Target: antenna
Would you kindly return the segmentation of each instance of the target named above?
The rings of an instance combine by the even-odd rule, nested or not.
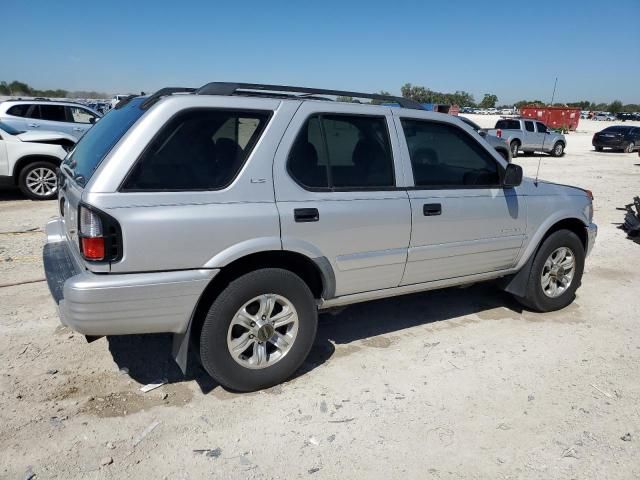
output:
[[[538,163],[536,175],[534,183],[537,187],[538,184],[538,178],[541,164],[542,156],[542,151],[539,154],[539,161]],[[558,80],[558,76],[555,79],[552,96],[551,99],[550,106],[553,106],[553,104],[555,97],[556,89]],[[544,148],[544,144],[546,140],[546,133],[544,138],[543,136],[543,141],[542,143],[541,150],[545,149]],[[548,115],[547,113],[546,123],[548,124]]]

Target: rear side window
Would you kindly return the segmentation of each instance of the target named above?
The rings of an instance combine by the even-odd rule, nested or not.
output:
[[[228,186],[236,176],[245,162],[268,122],[270,112],[257,112],[204,109],[196,109],[181,113],[168,122],[149,145],[132,170],[123,187],[125,191],[166,190],[216,190]]]
[[[496,161],[480,144],[459,128],[450,124],[410,119],[402,119],[402,125],[409,150],[415,185],[436,188],[475,186],[496,186],[500,183],[498,166]]]
[[[495,128],[497,129],[510,130],[518,130],[522,127],[520,127],[520,122],[516,120],[499,120],[496,124]]]
[[[10,115],[20,117],[26,117],[27,113],[28,110],[30,105],[26,104],[21,104],[23,105],[15,105],[8,109],[7,114]]]
[[[525,121],[525,127],[526,131],[531,132],[535,132],[534,123],[533,121]]]
[[[310,117],[299,134],[290,152],[288,162],[289,173],[298,183],[307,188],[338,189],[342,190],[387,188],[395,185],[392,156],[386,119],[382,117],[339,115],[326,114]]]

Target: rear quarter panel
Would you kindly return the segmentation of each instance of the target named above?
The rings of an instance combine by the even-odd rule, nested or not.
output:
[[[298,104],[294,102],[280,102],[276,100],[205,96],[186,96],[182,98],[171,98],[155,106],[120,142],[116,148],[103,162],[92,179],[83,198],[85,202],[105,211],[120,223],[123,239],[123,259],[111,265],[111,272],[140,272],[221,267],[242,256],[260,251],[281,249],[279,216],[274,197],[272,167],[275,150]],[[119,192],[117,188],[146,145],[165,122],[180,110],[194,107],[273,110],[273,115],[263,134],[234,181],[227,188],[212,191],[150,192]]]

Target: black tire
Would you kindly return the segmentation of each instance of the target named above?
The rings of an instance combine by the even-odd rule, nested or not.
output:
[[[596,146],[595,149],[595,151],[600,152],[604,151],[603,150],[603,147],[599,146]]]
[[[518,151],[520,147],[521,143],[517,140],[515,140],[510,143],[510,147],[512,156],[512,158],[516,158],[518,155]]]
[[[200,337],[200,353],[202,363],[205,369],[215,380],[228,389],[243,392],[259,390],[281,383],[294,374],[306,358],[314,342],[317,328],[317,307],[310,289],[302,279],[288,270],[273,268],[267,268],[248,273],[231,282],[214,300],[205,318]],[[236,361],[232,356],[227,345],[227,337],[233,317],[245,303],[258,296],[266,294],[275,294],[286,298],[294,306],[298,316],[298,331],[290,350],[278,361],[272,365],[258,370],[245,367]]]
[[[561,157],[564,153],[564,144],[561,142],[556,142],[553,147],[551,151],[551,156],[556,157]]]
[[[511,159],[509,155],[509,151],[508,151],[505,149],[500,148],[495,150],[508,162],[510,162]]]
[[[625,147],[624,152],[627,153],[633,153],[633,152],[635,149],[635,143],[633,142],[631,142]]]
[[[562,229],[553,233],[544,240],[537,252],[533,262],[527,285],[525,297],[516,297],[518,301],[528,308],[540,312],[547,312],[561,309],[572,303],[575,297],[575,292],[580,285],[584,267],[585,253],[583,244],[576,234],[569,230]],[[574,275],[568,288],[561,294],[554,298],[546,295],[543,290],[541,280],[544,264],[552,253],[557,249],[562,247],[567,247],[573,252],[575,259]]]
[[[22,193],[29,198],[35,200],[49,200],[55,198],[57,195],[57,182],[56,165],[50,162],[42,161],[36,161],[25,166],[20,172],[18,179],[18,185]],[[55,179],[55,188],[51,192],[40,194],[39,195],[35,188],[30,188],[28,181],[29,175],[37,171],[52,172]],[[51,175],[47,172],[47,176]]]

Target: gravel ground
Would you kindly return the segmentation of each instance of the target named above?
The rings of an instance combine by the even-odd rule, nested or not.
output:
[[[541,178],[590,188],[595,194],[595,218],[601,230],[575,303],[562,311],[544,315],[523,311],[511,298],[488,283],[355,305],[334,316],[322,315],[313,353],[296,377],[285,384],[254,394],[235,395],[214,384],[197,366],[189,377],[183,378],[169,356],[170,338],[164,335],[105,338],[88,345],[83,337],[61,326],[43,278],[40,256],[45,221],[55,214],[55,202],[33,203],[12,192],[0,193],[0,478],[9,478],[155,478],[368,478],[501,479],[640,478],[640,328],[638,324],[640,272],[640,247],[616,228],[625,213],[617,210],[640,192],[640,159],[637,154],[597,153],[590,146],[591,133],[605,125],[581,120],[580,131],[569,135],[566,156],[542,159]],[[138,391],[141,385],[166,377],[170,383],[147,393]],[[517,158],[528,175],[535,175],[538,158]],[[496,118],[476,117],[485,126],[493,126]]]

